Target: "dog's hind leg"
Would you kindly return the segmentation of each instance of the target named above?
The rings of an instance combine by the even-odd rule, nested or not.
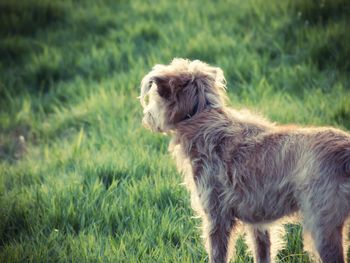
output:
[[[268,229],[257,226],[251,225],[248,228],[249,246],[252,251],[254,260],[255,263],[270,263],[271,261],[271,253],[270,251],[271,249],[270,234]]]
[[[321,262],[326,263],[344,263],[345,261],[344,257],[343,242],[343,229],[346,218],[343,213],[345,212],[340,210],[342,207],[336,204],[334,209],[320,210],[322,209],[315,210],[311,210],[310,209],[311,213],[304,213],[303,224],[305,231],[309,232],[311,236],[314,241],[314,245],[318,253]],[[327,207],[326,203],[323,203],[324,207]],[[336,203],[333,199],[333,203]]]
[[[342,243],[342,226],[335,226],[331,233],[328,234],[330,235],[325,235],[322,229],[317,229],[317,233],[313,233],[313,234],[315,241],[315,245],[318,252],[321,260],[325,263],[344,263],[344,255]]]
[[[345,223],[344,225],[343,232],[343,246],[344,250],[345,262],[349,262],[350,260],[350,216]]]

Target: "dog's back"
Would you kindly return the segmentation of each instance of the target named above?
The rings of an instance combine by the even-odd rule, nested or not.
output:
[[[222,197],[227,205],[235,208],[239,218],[250,223],[267,223],[296,211],[303,207],[303,203],[307,192],[312,195],[312,191],[325,191],[324,196],[333,194],[343,200],[349,200],[342,205],[344,211],[349,211],[350,178],[348,171],[350,160],[350,136],[344,132],[331,128],[299,128],[295,126],[277,126],[247,112],[229,110],[210,110],[187,121],[178,126],[179,135],[187,153],[188,158],[193,161],[194,169],[202,169],[201,166],[212,167],[222,166],[219,173],[207,173],[213,180],[217,180],[222,189]]]

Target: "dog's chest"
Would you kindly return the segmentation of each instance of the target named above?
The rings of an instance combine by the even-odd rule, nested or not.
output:
[[[178,171],[183,175],[183,183],[190,193],[191,197],[191,206],[198,215],[203,216],[204,214],[203,205],[200,199],[201,194],[196,184],[195,179],[194,169],[195,161],[188,156],[185,152],[181,144],[170,144],[169,149],[172,154],[173,158],[175,159]]]

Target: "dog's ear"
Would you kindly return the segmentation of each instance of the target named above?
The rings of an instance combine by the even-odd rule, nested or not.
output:
[[[191,80],[187,82],[185,87],[179,92],[178,96],[178,103],[184,111],[187,111],[187,115],[192,116],[201,111],[207,108],[220,108],[224,106],[226,97],[225,92],[225,81],[222,70],[219,68],[211,67],[206,64],[200,62],[199,66],[195,69],[194,73],[191,78]],[[195,61],[191,63],[197,63]]]
[[[206,67],[202,66],[203,68],[201,72],[195,77],[194,84],[198,90],[199,110],[202,110],[202,107],[216,108],[220,108],[224,106],[226,98],[225,90],[226,86],[225,87],[226,82],[224,77],[223,72],[220,68],[207,66],[205,63]]]
[[[158,94],[163,98],[168,99],[170,98],[171,94],[170,80],[170,75],[168,75],[167,68],[165,65],[158,64],[153,67],[153,69],[142,79],[141,84],[141,93],[139,97],[140,100],[142,105],[146,106],[145,99],[151,88],[154,82],[155,86],[156,84]]]
[[[155,83],[157,87],[157,91],[160,96],[165,99],[168,100],[171,98],[172,88],[170,84],[170,80],[169,77],[165,76],[153,76],[151,79],[151,81]]]
[[[169,118],[174,124],[183,120],[191,117],[207,108],[220,108],[224,106],[225,93],[224,95],[225,83],[221,69],[214,68],[208,66],[211,71],[201,72],[196,72],[190,75],[184,74],[171,79],[168,85],[164,83],[159,82],[162,92],[167,95],[167,98],[172,101],[170,112],[172,113]]]
[[[172,103],[169,105],[171,109],[171,114],[169,117],[170,121],[175,124],[181,121],[194,115],[199,110],[198,107],[200,103],[198,90],[195,85],[193,81],[189,79],[188,81],[184,82],[178,83],[177,88],[174,89],[172,100]],[[180,84],[183,85],[184,86],[180,86]]]

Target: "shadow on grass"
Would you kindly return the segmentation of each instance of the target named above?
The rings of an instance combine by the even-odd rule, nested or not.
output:
[[[33,214],[31,211],[36,208],[31,202],[24,194],[19,197],[19,193],[16,197],[16,200],[1,200],[0,211],[0,247],[8,243],[12,240],[19,238],[22,233],[27,233],[31,231],[31,227],[34,221],[33,218]]]
[[[301,30],[304,28],[308,28],[308,33],[304,38],[305,44],[305,48],[309,50],[310,54],[305,54],[307,58],[311,57],[311,59],[317,67],[321,70],[336,68],[345,73],[350,71],[350,47],[348,43],[350,42],[350,31],[349,27],[350,21],[350,2],[346,0],[303,1],[301,0],[293,3],[294,16],[293,17],[298,19],[294,23],[293,27],[288,26],[286,30],[286,36],[292,39],[300,30],[295,29],[297,25]],[[294,45],[293,50],[296,48],[301,48],[300,45]]]
[[[128,180],[129,176],[129,171],[128,171],[125,169],[115,169],[111,167],[100,167],[102,168],[98,168],[96,172],[97,176],[99,179],[103,184],[106,189],[110,189],[109,188],[114,181],[120,182],[120,181],[124,180]]]
[[[37,1],[33,0],[27,1],[10,1],[0,0],[0,35],[17,35],[30,36],[36,33],[39,29],[43,29],[58,22],[61,22],[65,20],[67,13],[66,8],[62,2],[53,2],[48,0],[42,1]]]
[[[17,63],[21,62],[23,58],[32,52],[40,50],[40,45],[32,39],[38,31],[54,27],[65,22],[69,13],[68,12],[67,6],[60,2],[55,2],[46,0],[40,1],[31,0],[27,1],[12,1],[0,0],[0,35],[3,39],[0,43],[0,61],[8,63],[12,62]]]

